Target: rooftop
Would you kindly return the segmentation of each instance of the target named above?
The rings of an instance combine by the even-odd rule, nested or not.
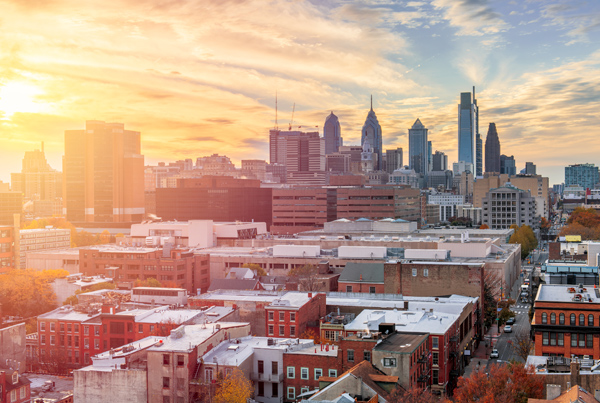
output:
[[[344,326],[346,331],[373,332],[379,330],[379,325],[384,323],[389,324],[395,324],[395,329],[399,332],[409,332],[439,334],[445,334],[452,324],[458,319],[458,315],[449,314],[437,311],[432,312],[426,311],[415,311],[377,310],[365,309],[350,323]]]
[[[600,289],[590,286],[584,286],[580,288],[578,285],[541,284],[536,297],[535,302],[566,302],[589,303],[600,304]]]
[[[165,351],[184,352],[188,353],[192,351],[194,347],[198,346],[204,342],[211,336],[221,330],[236,327],[248,326],[250,324],[242,322],[238,323],[220,322],[222,323],[210,323],[199,325],[183,325],[171,331],[170,335],[163,339],[163,343],[150,348],[149,351]]]

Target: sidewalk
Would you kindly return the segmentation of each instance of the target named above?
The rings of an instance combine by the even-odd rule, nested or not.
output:
[[[472,353],[470,363],[465,368],[464,377],[469,377],[474,371],[483,370],[487,367],[489,356],[500,334],[498,333],[496,324],[484,335],[484,340],[480,342],[478,347]]]

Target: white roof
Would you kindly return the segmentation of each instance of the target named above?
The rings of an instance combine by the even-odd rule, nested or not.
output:
[[[580,304],[593,303],[600,304],[600,299],[597,293],[599,289],[595,288],[594,286],[584,285],[582,290],[576,285],[541,284],[539,288],[537,296],[535,300],[537,302],[576,302]],[[581,302],[573,300],[576,295],[580,295],[582,298]]]
[[[221,330],[235,327],[248,326],[250,323],[241,322],[237,323],[222,322],[220,323],[214,323],[199,325],[183,325],[171,331],[171,335],[165,338],[162,344],[150,348],[149,351],[163,351],[188,352],[192,351],[194,347],[199,345],[206,341],[210,336],[219,331],[217,328],[218,326]]]
[[[396,330],[400,332],[418,332],[444,335],[450,327],[460,316],[436,311],[432,313],[426,311],[415,311],[377,310],[365,309],[351,322],[343,327],[348,331],[378,331],[380,323],[391,323],[395,324]]]

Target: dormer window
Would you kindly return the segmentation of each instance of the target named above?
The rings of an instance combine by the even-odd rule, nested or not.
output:
[[[18,372],[14,372],[12,376],[12,383],[14,384],[18,383],[19,379],[19,377]]]

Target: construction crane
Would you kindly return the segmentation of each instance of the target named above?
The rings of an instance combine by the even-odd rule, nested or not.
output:
[[[295,107],[295,102],[293,105],[293,108],[291,120],[289,124],[289,131],[291,131],[294,117]]]

